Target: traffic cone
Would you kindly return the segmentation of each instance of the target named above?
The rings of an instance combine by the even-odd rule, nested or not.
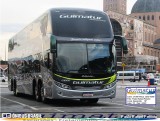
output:
[[[148,86],[150,86],[150,81],[148,79]]]

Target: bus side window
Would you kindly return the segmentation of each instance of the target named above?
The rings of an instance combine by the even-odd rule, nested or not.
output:
[[[22,74],[25,73],[25,64],[26,66],[25,61],[23,61],[22,64],[21,68],[21,72]]]
[[[40,72],[40,61],[39,60],[35,60],[33,63],[33,67],[35,72]]]
[[[32,60],[30,60],[28,61],[29,67],[29,72],[32,73],[33,71],[33,65]]]

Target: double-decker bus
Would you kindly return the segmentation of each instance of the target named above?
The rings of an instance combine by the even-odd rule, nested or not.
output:
[[[79,99],[82,101],[87,101],[91,103],[97,103],[100,98],[115,98],[116,92],[116,52],[115,43],[116,39],[114,37],[112,28],[109,17],[105,13],[101,11],[85,9],[54,8],[49,10],[9,40],[9,51],[8,55],[9,69],[9,79],[8,86],[15,96],[17,96],[21,93],[32,95],[38,101],[46,102],[48,98],[49,99]],[[123,42],[126,40],[119,37]]]

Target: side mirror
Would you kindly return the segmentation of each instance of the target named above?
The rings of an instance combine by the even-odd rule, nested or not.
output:
[[[51,35],[50,38],[50,51],[51,53],[55,53],[56,51],[56,39],[54,35]]]
[[[125,37],[119,35],[115,35],[114,38],[115,39],[117,40],[115,41],[120,41],[123,53],[126,54],[128,53],[128,48],[127,39],[126,41]]]

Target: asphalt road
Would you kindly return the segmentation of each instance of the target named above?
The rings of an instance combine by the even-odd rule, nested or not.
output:
[[[104,113],[109,113],[113,112],[120,113],[153,113],[160,114],[160,90],[158,86],[157,91],[157,95],[156,105],[126,105],[125,102],[125,87],[134,86],[143,86],[141,85],[147,86],[147,84],[146,82],[142,83],[134,82],[129,82],[125,83],[119,82],[117,84],[117,91],[116,98],[114,99],[100,99],[98,103],[96,104],[90,104],[81,102],[78,100],[49,100],[48,104],[45,104],[41,102],[36,102],[31,96],[25,95],[20,96],[22,97],[17,97],[13,96],[13,93],[9,91],[7,87],[3,86],[2,85],[0,89],[1,94],[0,99],[1,97],[1,112],[47,112],[66,113],[76,112],[79,113]]]

